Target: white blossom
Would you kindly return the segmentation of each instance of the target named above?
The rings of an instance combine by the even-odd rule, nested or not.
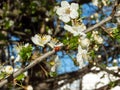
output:
[[[79,35],[84,36],[85,36],[87,35],[83,32],[86,28],[87,27],[83,24],[79,25],[75,25],[71,26],[66,24],[64,27],[64,29],[68,31],[74,35],[75,36]]]
[[[98,6],[98,2],[99,4],[98,0],[92,0],[93,5]]]
[[[113,63],[117,63],[118,62],[117,59],[113,59]]]
[[[26,88],[26,90],[33,90],[33,87],[30,85],[29,84]]]
[[[97,35],[96,36],[95,34],[94,39],[98,44],[102,44],[103,42],[103,38]]]
[[[83,48],[87,48],[89,46],[90,42],[91,41],[87,38],[80,38],[79,40],[80,44]]]
[[[78,64],[79,62],[79,66],[80,68],[85,66],[85,63],[88,61],[89,57],[87,53],[88,53],[86,49],[82,49],[80,45],[78,47],[78,52],[76,57],[77,59]]]
[[[14,69],[13,68],[12,66],[8,65],[6,66],[5,67],[5,72],[8,74],[12,74]]]
[[[47,44],[52,48],[59,46],[63,46],[63,43],[59,42],[56,38],[52,38],[50,42]]]
[[[54,62],[53,66],[51,68],[51,72],[55,72],[57,68],[60,64],[60,60],[58,56],[56,56]]]
[[[40,46],[44,47],[44,45],[48,43],[51,39],[51,36],[49,35],[45,35],[41,36],[37,34],[33,37],[31,37],[32,42],[37,45]]]
[[[77,10],[79,9],[79,5],[76,3],[72,3],[70,4],[66,1],[62,1],[61,3],[61,7],[57,8],[56,12],[59,16],[59,19],[63,21],[63,22],[67,22],[66,23],[70,21],[71,17],[73,19],[77,18],[79,14],[78,14]]]
[[[92,37],[98,44],[102,44],[103,43],[103,39],[98,33],[98,31],[93,31],[92,33]]]

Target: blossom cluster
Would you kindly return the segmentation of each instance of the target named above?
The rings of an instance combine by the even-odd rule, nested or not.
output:
[[[7,65],[3,67],[0,67],[1,71],[0,69],[0,73],[3,73],[8,75],[12,74],[14,70],[12,66],[11,65]]]
[[[90,59],[89,50],[90,41],[91,41],[87,36],[87,35],[84,31],[86,30],[86,26],[85,26],[83,22],[82,24],[82,19],[78,17],[80,16],[79,13],[79,5],[76,3],[72,3],[70,4],[66,1],[62,1],[61,4],[61,6],[57,8],[56,12],[60,20],[62,20],[64,23],[64,29],[69,32],[74,36],[72,37],[77,36],[79,36],[78,41],[79,43],[78,48],[78,52],[76,56],[77,61],[79,64],[79,68],[84,67],[86,63]],[[103,42],[102,36],[101,38],[100,35],[99,36],[97,31],[94,31],[91,36],[94,40],[96,42],[99,44],[102,44]]]
[[[52,48],[59,46],[63,46],[63,43],[59,42],[56,38],[53,38],[49,35],[43,35],[43,36],[39,34],[34,35],[36,36],[31,37],[32,42],[37,45],[43,47],[47,44],[48,45]]]
[[[81,19],[79,19],[79,11],[78,13],[79,5],[76,3],[72,3],[70,4],[66,1],[62,1],[61,3],[61,7],[57,8],[56,12],[58,15],[60,20],[61,20],[65,23],[64,28],[64,29],[72,34],[74,35],[72,36],[79,36],[78,42],[79,42],[78,48],[78,52],[76,56],[77,61],[79,64],[80,69],[82,67],[83,67],[89,58],[88,51],[88,47],[90,43],[89,39],[87,39],[86,34],[83,32],[86,30],[86,26],[83,24]],[[68,22],[71,22],[71,24],[68,24]]]

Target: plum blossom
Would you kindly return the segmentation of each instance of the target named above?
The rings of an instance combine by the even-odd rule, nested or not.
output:
[[[5,72],[8,74],[12,74],[14,69],[13,68],[11,65],[7,65],[6,67],[5,65]]]
[[[93,5],[98,6],[99,1],[97,0],[92,0]]]
[[[56,38],[52,38],[50,42],[47,44],[52,48],[59,46],[63,46],[63,43],[59,42]]]
[[[77,10],[79,9],[79,5],[76,3],[72,3],[70,4],[66,1],[62,1],[61,3],[61,7],[57,8],[56,12],[59,16],[59,19],[66,23],[70,21],[70,19],[74,19],[78,17],[79,14],[78,14]]]
[[[78,52],[76,57],[77,61],[79,64],[79,66],[80,68],[85,66],[85,64],[88,60],[89,59],[89,55],[86,53],[88,53],[86,49],[82,49],[80,45],[78,47]]]
[[[57,68],[61,63],[59,58],[60,57],[56,56],[52,66],[51,68],[51,72],[55,72]]]
[[[79,40],[81,47],[86,48],[90,45],[90,40],[87,38],[82,38],[82,36]]]
[[[51,39],[51,36],[49,35],[44,35],[42,36],[38,34],[35,35],[35,36],[31,38],[32,42],[37,45],[40,46],[44,47],[44,45],[48,43]]]
[[[96,36],[95,34],[94,39],[98,44],[102,44],[103,42],[103,38],[97,35]]]
[[[102,44],[103,43],[103,39],[98,33],[98,31],[93,31],[92,34],[93,41],[94,39],[96,43],[97,41],[98,44]]]
[[[30,85],[29,84],[26,88],[26,90],[33,90],[33,87]]]
[[[85,37],[87,35],[83,32],[86,28],[87,27],[83,24],[79,25],[75,25],[71,26],[66,24],[64,27],[64,29],[68,31],[74,35],[75,36],[76,36],[80,35]]]

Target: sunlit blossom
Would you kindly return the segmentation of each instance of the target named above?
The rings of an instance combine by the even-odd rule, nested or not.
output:
[[[37,34],[33,37],[31,37],[32,42],[37,45],[40,46],[44,47],[44,45],[48,43],[51,39],[51,36],[49,35],[42,35],[44,36]]]
[[[54,60],[51,65],[52,65],[51,70],[51,72],[55,72],[57,68],[61,63],[60,64],[60,60],[58,56],[56,56]]]
[[[33,87],[30,85],[29,85],[24,89],[27,90],[33,90]]]
[[[52,38],[50,42],[47,44],[52,48],[59,46],[63,46],[63,43],[59,42],[60,41],[55,38]]]
[[[79,40],[80,44],[83,48],[87,48],[89,46],[90,42],[91,41],[87,38],[80,38]]]
[[[78,15],[79,15],[77,10],[79,9],[79,5],[76,3],[72,3],[70,4],[66,1],[62,1],[61,3],[61,7],[57,8],[56,12],[59,16],[59,19],[63,21],[64,22],[69,22],[71,18],[74,19],[78,17]]]
[[[98,2],[99,4],[98,0],[92,0],[93,5],[98,6]]]
[[[12,66],[8,65],[6,66],[5,67],[5,72],[8,74],[12,74],[14,69],[13,68]]]
[[[88,53],[86,49],[82,49],[80,45],[78,47],[78,52],[76,57],[77,59],[78,64],[79,63],[80,68],[85,66],[85,63],[88,61],[89,57]]]
[[[102,44],[103,43],[103,39],[98,33],[98,31],[93,31],[92,33],[92,37],[98,44]]]
[[[86,28],[87,27],[83,24],[79,25],[75,25],[71,26],[66,24],[64,27],[64,29],[68,31],[74,35],[75,36],[79,35],[84,36],[85,36],[87,35],[83,32]]]
[[[94,39],[98,44],[102,44],[103,42],[103,38],[98,35],[96,35],[95,34]]]

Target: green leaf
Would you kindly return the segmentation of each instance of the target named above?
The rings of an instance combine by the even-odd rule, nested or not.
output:
[[[79,37],[77,36],[70,36],[72,37],[65,36],[65,37],[62,42],[64,43],[62,44],[69,46],[71,50],[73,50],[77,48],[79,43],[78,40]],[[67,38],[69,39],[66,39]]]
[[[20,75],[16,77],[16,80],[20,81],[21,80],[26,76],[22,73],[21,75],[20,73]]]
[[[119,32],[120,34],[120,29],[118,28],[117,28],[113,30],[113,34],[112,32],[114,38],[120,43],[120,37]]]
[[[31,57],[32,51],[32,46],[30,45],[26,47],[24,47],[21,49],[19,54],[20,56],[24,61],[29,59]]]
[[[5,73],[3,72],[1,72],[0,75],[0,80],[4,78],[5,77]]]
[[[50,77],[54,77],[58,75],[57,74],[56,72],[51,72],[49,73]]]

